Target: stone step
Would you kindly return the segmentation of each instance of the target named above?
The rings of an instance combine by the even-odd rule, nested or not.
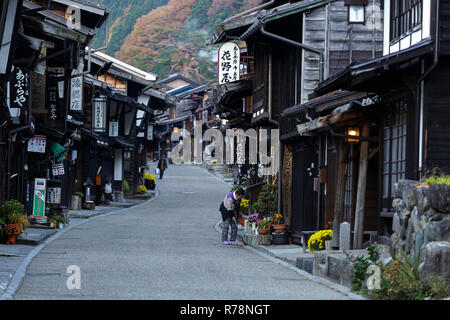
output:
[[[314,260],[314,258],[308,258],[301,257],[297,258],[297,266],[298,268],[307,272],[311,274],[313,274]]]
[[[57,232],[57,229],[33,229],[25,228],[24,233],[21,234],[16,237],[16,244],[33,245],[38,245]]]

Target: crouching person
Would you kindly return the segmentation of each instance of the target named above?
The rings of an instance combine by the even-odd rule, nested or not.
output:
[[[223,222],[222,237],[222,245],[232,245],[236,246],[240,245],[236,242],[238,228],[236,223],[239,217],[239,212],[240,202],[244,195],[244,189],[239,189],[226,195],[220,206],[220,211],[222,215]],[[228,240],[228,231],[231,226],[230,242]]]

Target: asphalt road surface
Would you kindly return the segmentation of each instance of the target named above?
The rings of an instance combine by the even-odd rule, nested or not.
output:
[[[220,218],[218,207],[229,187],[199,167],[171,165],[165,173],[163,180],[156,179],[160,193],[158,197],[144,206],[127,210],[115,215],[101,216],[69,231],[43,249],[30,264],[23,282],[13,299],[202,299],[251,299],[347,299],[348,297],[320,284],[310,281],[286,267],[269,260],[245,248],[222,247],[220,235],[214,227]],[[68,266],[77,265],[80,271],[80,289],[68,289],[67,282],[70,275],[66,273]],[[76,286],[77,281],[68,281]]]

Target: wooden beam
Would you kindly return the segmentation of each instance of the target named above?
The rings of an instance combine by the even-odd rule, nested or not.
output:
[[[353,249],[361,249],[362,247],[363,236],[364,218],[365,213],[366,191],[367,179],[368,159],[369,141],[362,141],[361,144],[359,171],[357,193],[356,207],[354,228]],[[369,137],[370,131],[369,123],[364,123],[361,136],[364,137]]]
[[[344,139],[339,139],[340,143],[339,154],[339,158],[336,188],[333,227],[332,246],[335,248],[339,248],[339,231],[340,225],[343,221],[344,213],[345,191],[346,173],[346,169],[347,165],[346,161],[348,157],[349,150],[348,143],[346,143]]]

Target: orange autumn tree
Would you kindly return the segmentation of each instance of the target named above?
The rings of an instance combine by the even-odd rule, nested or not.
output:
[[[186,75],[190,75],[195,64],[193,60],[194,51],[184,44],[181,37],[186,28],[186,22],[191,12],[191,7],[197,0],[170,0],[167,5],[158,7],[142,17],[138,19],[131,34],[125,40],[120,50],[116,55],[116,57],[140,68],[148,70],[157,71],[157,73],[167,73],[176,70]],[[153,66],[161,65],[165,66],[165,70],[154,70]]]
[[[212,36],[211,31],[214,26],[230,16],[255,5],[259,4],[261,0],[170,0],[167,4],[154,9],[137,20],[132,32],[128,35],[120,49],[115,55],[119,59],[145,70],[151,71],[162,77],[177,70],[181,74],[201,82],[215,82],[217,74],[217,46],[212,46],[207,43]]]

